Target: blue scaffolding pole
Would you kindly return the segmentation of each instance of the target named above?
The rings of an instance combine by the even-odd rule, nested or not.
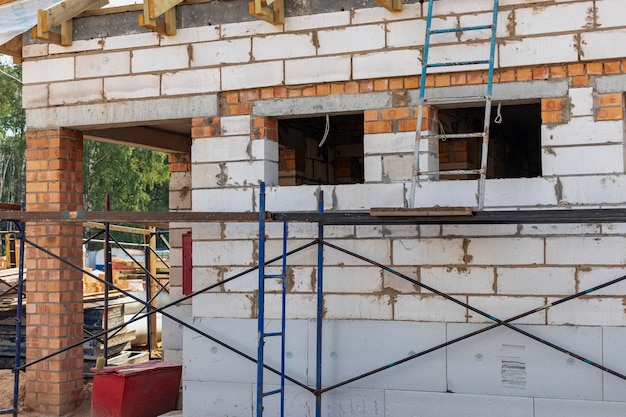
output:
[[[286,310],[286,270],[287,248],[288,222],[283,222],[282,254],[281,261],[281,272],[277,274],[266,274],[265,269],[266,263],[265,246],[266,242],[265,227],[265,211],[266,203],[265,182],[260,183],[259,236],[258,263],[258,306],[257,329],[258,333],[257,362],[257,388],[256,411],[257,417],[262,417],[264,409],[263,402],[263,397],[280,394],[280,417],[284,416],[285,371]],[[281,279],[281,303],[280,332],[265,332],[265,283],[266,279]],[[269,391],[264,391],[265,341],[266,337],[279,337],[281,345],[280,368],[280,388]]]

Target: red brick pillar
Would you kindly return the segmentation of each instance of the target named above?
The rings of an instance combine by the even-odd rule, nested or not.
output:
[[[26,288],[27,362],[40,358],[83,339],[82,273],[27,244],[25,257],[27,272]],[[82,133],[63,129],[27,131],[26,162],[26,211],[83,211],[83,179],[82,168],[83,148]],[[79,346],[26,369],[26,405],[43,415],[58,416],[65,415],[76,409],[83,399],[83,346]],[[35,243],[74,264],[82,266],[82,225],[78,223],[42,223],[28,222],[26,226],[26,236]]]

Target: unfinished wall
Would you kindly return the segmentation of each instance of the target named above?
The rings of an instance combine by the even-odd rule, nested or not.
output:
[[[133,124],[185,118],[192,121],[191,200],[170,206],[198,211],[258,211],[258,182],[268,183],[268,211],[315,211],[319,189],[325,192],[325,211],[408,206],[417,112],[418,83],[425,22],[421,4],[414,2],[395,14],[370,4],[310,15],[288,15],[283,27],[256,21],[181,28],[174,38],[145,33],[76,40],[71,48],[34,44],[24,48],[24,98],[29,127],[67,126],[72,127]],[[527,1],[502,0],[500,9],[494,101],[510,105],[533,103],[541,106],[540,134],[541,176],[487,180],[486,209],[623,207],[626,203],[624,164],[624,105],[626,49],[617,39],[626,36],[625,4],[618,0]],[[559,225],[326,227],[326,239],[379,262],[503,320],[624,274],[626,231],[622,224]],[[329,393],[324,398],[324,415],[383,416],[432,416],[469,411],[477,414],[534,417],[585,415],[622,416],[626,410],[626,382],[507,329],[499,328]],[[327,249],[324,256],[325,291],[324,384],[331,384],[486,326],[490,320],[360,261]],[[284,118],[322,117],[327,114],[363,114],[364,184],[278,186],[280,161],[277,127]],[[253,415],[256,366],[190,331],[176,332],[176,325],[169,327],[168,355],[184,362],[184,414],[190,416],[205,414],[247,416]],[[519,319],[523,329],[621,372],[626,371],[619,358],[626,344],[623,284]],[[192,317],[194,324],[252,356],[256,355],[257,273],[252,273],[199,296],[179,311]],[[192,226],[194,290],[213,284],[257,264],[257,224],[213,223]],[[315,381],[315,332],[316,252],[309,250],[289,258],[288,337],[288,374],[310,385]],[[475,180],[421,182],[414,201],[416,207],[477,205]],[[439,98],[481,94],[486,83],[484,67],[428,76],[429,95]],[[478,24],[489,17],[492,1],[440,0],[435,3],[436,25]],[[450,35],[431,47],[431,58],[474,58],[487,43],[488,34],[478,32],[458,37]],[[313,411],[315,397],[290,385],[287,408],[291,416]],[[290,248],[316,237],[316,225],[292,224]],[[268,257],[280,254],[280,226],[268,225]],[[268,294],[267,318],[278,318],[278,293]],[[437,109],[431,108],[424,114],[423,126],[436,131]],[[434,168],[440,161],[434,156],[423,162]],[[268,400],[267,409],[271,415],[277,405]],[[425,143],[430,150],[439,150],[439,143]],[[275,354],[268,348],[269,362],[276,364]],[[173,191],[188,187],[186,177]]]

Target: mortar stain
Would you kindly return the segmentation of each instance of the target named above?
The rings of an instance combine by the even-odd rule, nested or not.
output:
[[[585,56],[584,51],[582,48],[582,45],[586,45],[586,44],[583,40],[582,42],[581,34],[574,34],[573,37],[575,49],[577,50],[579,60]]]
[[[311,34],[311,41],[316,50],[319,49],[320,45],[319,40],[318,33],[317,31],[313,31]]]
[[[220,163],[219,164],[220,172],[215,176],[217,180],[217,184],[220,186],[224,186],[227,184],[228,180],[228,168],[226,163],[222,162]]]
[[[293,291],[295,287],[295,276],[293,268],[287,268],[285,281],[286,287],[286,291],[289,292],[293,292]]]
[[[468,249],[471,242],[471,239],[463,239],[462,249],[464,254],[463,258],[463,262],[467,264],[471,263],[473,260],[473,256],[468,254]]]
[[[249,300],[251,304],[251,307],[250,318],[257,318],[258,316],[258,307],[257,309],[258,301],[258,290],[254,290],[253,294],[247,294],[246,296]]]
[[[557,202],[557,203],[561,203],[563,198],[563,186],[561,181],[558,177],[555,186],[555,194]]]
[[[516,11],[512,10],[507,19],[507,23],[506,28],[509,34],[509,36],[516,36],[515,31],[516,33]]]

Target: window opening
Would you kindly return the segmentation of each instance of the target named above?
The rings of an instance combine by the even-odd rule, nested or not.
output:
[[[362,114],[326,116],[288,119],[278,120],[279,144],[279,185],[283,186],[313,184],[352,184],[364,182],[364,167],[363,133],[364,118]]]
[[[492,108],[492,119],[490,127],[490,137],[487,167],[487,178],[521,178],[541,176],[541,112],[540,104],[501,105],[502,122],[498,124],[493,121],[498,114],[497,105]],[[482,138],[464,138],[462,139],[445,139],[439,141],[439,169],[442,179],[475,179],[479,175],[445,175],[445,170],[480,169]],[[466,133],[483,131],[484,107],[467,107],[469,108],[438,109],[438,126],[440,134]]]

